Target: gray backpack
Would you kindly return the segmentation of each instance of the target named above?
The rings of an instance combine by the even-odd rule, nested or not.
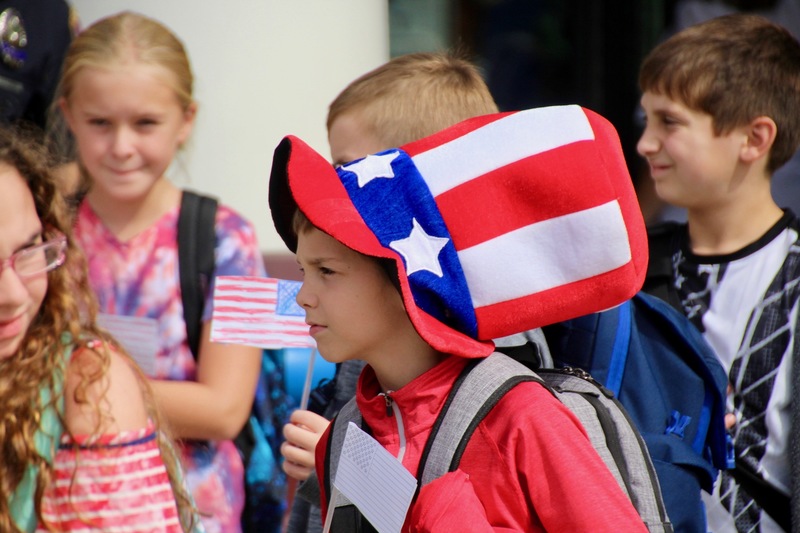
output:
[[[645,443],[622,406],[607,389],[592,379],[588,373],[578,369],[539,369],[536,373],[509,357],[497,352],[488,357],[471,362],[457,379],[433,428],[422,455],[417,476],[421,486],[457,469],[462,455],[473,433],[482,420],[506,392],[521,382],[534,381],[541,383],[579,418],[596,450],[632,502],[650,532],[669,533],[673,530],[666,513],[657,477]],[[363,426],[354,398],[344,406],[334,420],[327,449],[324,485],[330,495],[331,480],[335,479],[336,469],[348,422]],[[332,520],[331,532],[375,531],[369,523],[350,502],[340,495]]]

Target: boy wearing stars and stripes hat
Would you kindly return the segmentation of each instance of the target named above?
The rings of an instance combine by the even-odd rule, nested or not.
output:
[[[424,139],[335,168],[295,136],[285,138],[275,151],[270,187],[270,205],[275,226],[304,271],[304,285],[297,297],[323,358],[336,362],[360,358],[368,363],[359,380],[356,403],[374,438],[415,474],[434,422],[455,380],[471,359],[486,357],[494,351],[492,339],[608,308],[630,298],[641,286],[646,266],[645,230],[615,130],[603,117],[574,105],[491,115],[471,119]],[[527,381],[510,390],[480,424],[464,450],[459,469],[424,486],[408,513],[403,531],[442,531],[469,524],[474,531],[502,528],[524,531],[638,531],[645,526],[588,440],[578,420],[542,386]],[[317,449],[317,477],[325,479],[327,439],[324,435]],[[328,503],[323,487],[323,513]]]
[[[419,52],[399,56],[366,73],[347,85],[331,103],[326,121],[331,160],[337,166],[425,137],[468,118],[499,112],[497,107],[477,67],[460,54],[451,52]],[[319,505],[319,484],[314,473],[314,450],[324,431],[343,405],[355,396],[357,381],[365,362],[353,359],[336,365],[336,372],[332,380],[315,389],[311,395],[314,400],[312,410],[296,409],[283,429],[284,441],[281,445],[282,466],[287,475],[301,482],[293,499],[286,533],[321,533],[323,529]],[[513,353],[533,366],[553,366],[542,328],[495,340],[499,350]]]

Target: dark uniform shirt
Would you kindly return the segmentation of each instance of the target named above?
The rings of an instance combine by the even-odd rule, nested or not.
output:
[[[73,24],[69,7],[65,0],[0,0],[0,118],[7,123],[23,119],[44,128],[48,110],[56,91],[64,56],[73,36]]]

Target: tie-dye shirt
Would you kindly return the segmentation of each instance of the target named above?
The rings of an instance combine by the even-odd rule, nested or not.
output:
[[[196,365],[187,341],[180,290],[177,244],[178,205],[151,226],[126,242],[120,242],[101,221],[85,200],[78,209],[74,237],[87,256],[90,282],[98,297],[100,311],[104,313],[157,320],[158,346],[152,377],[174,380],[196,380]],[[182,444],[182,461],[187,470],[186,478],[208,533],[239,531],[241,511],[244,503],[243,464],[232,441],[187,441]],[[216,217],[215,275],[235,275],[264,276],[265,272],[252,225],[231,209],[220,205]],[[212,316],[213,281],[204,309],[204,322]]]

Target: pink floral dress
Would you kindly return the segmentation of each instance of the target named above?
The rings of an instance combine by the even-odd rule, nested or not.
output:
[[[90,282],[97,295],[101,313],[157,320],[158,349],[155,359],[153,378],[173,380],[196,380],[196,365],[187,342],[180,291],[177,258],[177,230],[178,206],[141,233],[126,242],[120,242],[105,226],[85,200],[79,207],[75,227],[75,238],[87,256]],[[232,441],[187,441],[182,444],[182,460],[186,471],[186,480],[208,533],[226,533],[240,531],[240,517],[244,502],[243,464]],[[252,225],[231,209],[220,205],[216,216],[216,276],[231,275],[264,276],[265,272]],[[204,310],[204,322],[211,318],[213,283]]]

